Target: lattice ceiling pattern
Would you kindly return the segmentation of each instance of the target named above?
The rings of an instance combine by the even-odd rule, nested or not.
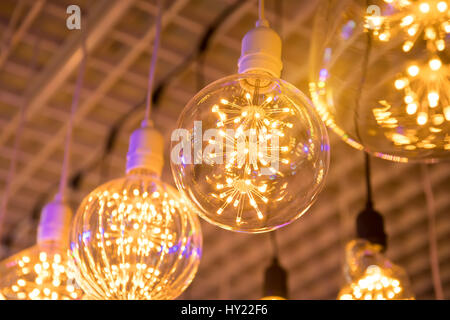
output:
[[[63,153],[63,145],[77,69],[82,56],[81,33],[66,29],[67,5],[74,4],[80,5],[88,52],[87,69],[79,107],[76,115],[72,161],[72,178],[81,170],[87,173],[80,179],[72,179],[75,187],[71,194],[71,203],[74,210],[85,195],[100,183],[123,174],[129,134],[142,118],[152,40],[154,36],[155,1],[135,0],[1,0],[0,8],[0,191],[4,188],[13,151],[14,137],[20,122],[20,108],[24,106],[25,123],[18,158],[18,168],[11,187],[11,197],[5,223],[6,243],[0,255],[12,254],[33,244],[41,206],[52,197],[57,188]],[[199,71],[205,83],[238,71],[236,65],[240,52],[240,40],[257,18],[256,1],[233,0],[166,0],[160,57],[156,75],[157,84],[169,78],[152,115],[157,128],[165,134],[167,163],[162,179],[173,184],[168,164],[169,138],[181,109],[198,89]],[[331,167],[326,187],[307,214],[291,225],[277,232],[282,263],[289,272],[290,297],[297,299],[334,299],[343,281],[342,272],[343,246],[353,236],[355,216],[364,205],[363,156],[330,133],[332,152]],[[388,257],[408,270],[417,299],[434,299],[429,260],[426,208],[418,165],[392,163],[376,159],[373,163],[373,178],[376,206],[385,216],[389,240]],[[271,249],[268,235],[247,235],[228,232],[202,222],[204,237],[204,255],[197,278],[181,298],[204,299],[255,299],[261,296],[264,268],[270,263]],[[283,39],[284,78],[302,90],[307,90],[309,44],[313,19],[319,1],[284,0],[281,7],[276,0],[267,0],[266,15]],[[436,201],[436,220],[441,276],[446,297],[450,297],[450,196],[450,168],[448,162],[431,166],[430,170]],[[196,61],[187,64],[173,76],[169,76],[187,59],[196,53],[198,43],[213,21],[233,5],[234,9],[220,24],[213,36],[200,68]],[[102,157],[110,132],[118,123],[116,144],[108,157]]]

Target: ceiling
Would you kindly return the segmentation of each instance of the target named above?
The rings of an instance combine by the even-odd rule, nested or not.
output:
[[[123,175],[129,135],[143,117],[148,68],[155,30],[154,19],[157,10],[156,1],[136,0],[1,0],[0,9],[0,189],[3,194],[13,152],[15,134],[19,128],[21,107],[25,118],[18,156],[17,170],[11,185],[11,195],[4,225],[5,235],[0,257],[4,257],[34,244],[40,209],[56,192],[60,175],[65,134],[78,66],[82,56],[81,37],[85,35],[88,51],[87,68],[79,106],[76,115],[71,165],[71,205],[74,210],[85,195],[100,183]],[[202,85],[237,71],[237,62],[240,52],[240,41],[246,31],[254,25],[257,13],[256,1],[233,0],[167,0],[163,20],[163,33],[155,83],[161,87],[152,115],[157,128],[164,133],[167,142],[181,109]],[[289,271],[289,292],[292,299],[334,299],[343,282],[342,265],[344,244],[354,235],[354,217],[364,205],[363,154],[347,145],[330,132],[331,148],[331,165],[325,188],[309,212],[292,224],[277,231],[281,263]],[[417,299],[434,299],[429,257],[427,213],[420,168],[418,164],[401,164],[373,159],[373,184],[376,207],[384,215],[389,239],[388,257],[408,271]],[[258,299],[261,294],[264,268],[270,263],[271,249],[269,235],[248,235],[229,232],[203,222],[204,252],[200,268],[194,281],[181,298],[192,299]],[[266,0],[266,16],[283,38],[284,78],[302,90],[307,91],[309,45],[313,17],[319,1]],[[448,163],[440,163],[429,167],[435,197],[436,221],[441,278],[445,296],[450,298],[450,167]],[[66,29],[67,7],[71,4],[79,4],[82,14],[82,32]],[[217,22],[200,65],[196,50],[205,34]],[[162,180],[174,184],[167,165]],[[166,159],[168,164],[169,146],[166,142]]]

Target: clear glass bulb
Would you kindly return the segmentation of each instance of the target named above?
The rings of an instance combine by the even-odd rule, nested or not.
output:
[[[209,222],[228,230],[256,233],[273,230],[290,223],[307,211],[323,187],[329,164],[329,146],[327,133],[325,127],[309,101],[298,89],[284,81],[264,73],[244,73],[230,76],[219,80],[207,86],[188,102],[178,121],[178,140],[172,135],[172,158],[171,165],[174,178],[178,188],[197,205],[200,215]]]
[[[310,91],[315,106],[328,126],[344,140],[357,149],[362,149],[384,159],[401,162],[416,161],[431,162],[450,158],[450,68],[447,62],[448,57],[445,50],[449,46],[450,22],[450,1],[434,0],[419,1],[385,0],[377,6],[366,6],[364,2],[352,0],[344,3],[340,1],[324,1],[318,11],[312,39]]]
[[[186,289],[196,274],[200,260],[202,247],[202,236],[199,222],[190,205],[177,191],[146,170],[133,169],[125,177],[105,183],[94,190],[81,203],[73,222],[70,246],[74,271],[77,281],[91,299],[140,300],[157,300],[174,299]]]
[[[400,267],[394,264],[383,255],[380,245],[373,244],[365,240],[357,239],[349,242],[346,247],[346,264],[344,270],[347,283],[341,290],[338,295],[338,300],[396,300],[415,299],[411,290],[409,281],[405,271]]]
[[[82,298],[83,293],[76,284],[73,276],[68,267],[68,258],[66,249],[63,248],[60,243],[52,241],[46,241],[18,253],[6,259],[0,263],[0,296],[3,295],[5,299],[10,300],[77,300]]]

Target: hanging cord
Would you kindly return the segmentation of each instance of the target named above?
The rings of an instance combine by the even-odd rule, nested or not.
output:
[[[265,7],[264,9],[265,3],[264,5],[264,0],[259,0],[258,11],[259,20],[265,20],[265,13],[264,11]]]
[[[359,114],[360,108],[360,102],[361,98],[364,88],[367,77],[369,64],[370,55],[372,48],[372,37],[370,31],[367,31],[366,34],[367,35],[366,40],[366,45],[365,49],[361,69],[362,67],[362,72],[360,82],[357,89],[355,99],[356,111],[353,119],[355,128],[355,132],[357,137],[359,141],[363,144],[361,134],[360,136],[359,128],[357,120]],[[369,1],[366,1],[366,5],[369,6]]]
[[[153,106],[153,110],[159,107],[158,101],[163,95],[166,89],[171,85],[173,80],[181,74],[190,68],[191,64],[200,56],[206,52],[214,37],[222,25],[229,21],[229,17],[231,16],[247,3],[247,1],[236,0],[232,5],[228,6],[213,20],[204,33],[196,49],[192,52],[166,76],[160,82],[156,88],[152,98]],[[146,101],[145,96],[142,101],[134,105],[132,109],[117,119],[110,129],[107,137],[104,142],[102,155],[71,175],[69,182],[73,189],[79,189],[86,175],[98,168],[109,154],[111,154],[118,139],[119,134],[122,128],[131,115],[141,110]],[[32,210],[32,219],[39,219],[41,209],[49,195],[55,190],[52,184],[46,191],[36,202]],[[17,227],[16,224],[8,233],[8,235],[13,234]]]
[[[283,20],[284,12],[283,1],[281,0],[279,0],[275,2],[276,4],[277,18],[278,30],[278,34],[279,34],[281,39],[283,39]]]
[[[205,58],[204,55],[200,55],[197,60],[196,65],[196,82],[197,92],[201,91],[204,87],[205,86],[204,67],[204,62]]]
[[[149,72],[148,85],[146,99],[146,103],[145,116],[144,120],[142,124],[143,127],[151,125],[151,119],[150,119],[152,107],[152,97],[155,72],[158,54],[160,44],[161,28],[161,24],[163,8],[163,0],[158,0],[158,12],[156,17],[155,36],[151,61]]]
[[[23,129],[25,121],[25,116],[26,102],[23,102],[20,107],[19,114],[19,119],[18,128],[15,137],[13,145],[13,150],[6,182],[4,191],[1,199],[0,210],[0,241],[3,242],[3,234],[4,222],[8,208],[10,193],[10,188],[16,172],[18,159],[18,154],[20,146],[20,142],[23,134]],[[30,64],[33,72],[36,68],[38,54],[40,51],[40,39],[37,40],[34,46],[34,52],[37,53],[33,55]]]
[[[55,200],[60,201],[65,201],[67,195],[66,193],[70,162],[70,157],[72,144],[73,126],[74,119],[78,106],[80,98],[86,66],[86,62],[87,52],[86,47],[85,32],[82,35],[82,42],[81,46],[82,52],[82,59],[80,63],[75,89],[72,101],[71,109],[71,113],[68,124],[67,128],[65,146],[63,162],[61,175],[60,179],[59,188],[57,195],[55,196]]]
[[[382,215],[374,209],[374,206],[372,198],[371,173],[370,162],[370,157],[368,153],[364,152],[365,156],[365,165],[366,197],[366,207],[357,215],[356,222],[356,233],[358,238],[365,239],[372,243],[378,244],[382,247],[381,251],[385,251],[387,247],[387,237],[384,226],[384,219]]]
[[[265,7],[264,0],[259,0],[258,5],[258,20],[256,24],[256,26],[269,26],[269,24],[265,17]]]
[[[421,172],[424,192],[426,200],[428,221],[429,252],[430,258],[430,262],[433,284],[435,296],[437,300],[445,300],[440,276],[439,263],[438,251],[437,244],[437,239],[435,223],[435,201],[432,188],[428,165],[422,163],[421,168]]]
[[[286,270],[282,267],[279,261],[279,250],[276,239],[276,230],[269,233],[273,249],[273,256],[271,264],[265,269],[263,291],[263,297],[271,297],[275,296],[280,297],[287,299],[288,297],[288,274]]]
[[[24,119],[24,113],[25,105],[21,105],[19,112],[19,122],[17,131],[15,136],[12,157],[10,161],[9,169],[8,173],[5,187],[1,201],[0,216],[0,237],[3,238],[3,233],[4,221],[6,216],[6,212],[8,208],[9,199],[10,193],[10,188],[15,175],[17,164],[18,152],[20,145],[20,141],[22,137],[23,133]]]
[[[278,259],[279,251],[276,236],[276,231],[274,231],[269,233],[272,246],[273,254],[274,259]]]
[[[372,188],[371,183],[371,176],[370,161],[370,157],[368,153],[364,151],[365,157],[365,168],[366,194],[366,208],[372,208],[373,210]]]

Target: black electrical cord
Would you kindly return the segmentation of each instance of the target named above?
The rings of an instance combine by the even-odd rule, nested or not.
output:
[[[358,238],[365,239],[372,243],[378,244],[382,246],[383,250],[386,250],[387,244],[387,236],[385,232],[384,225],[384,220],[382,215],[374,209],[373,201],[372,196],[371,177],[370,162],[370,156],[365,152],[365,173],[366,193],[367,191],[366,199],[366,203],[365,207],[358,215],[356,221],[356,232]]]
[[[370,162],[370,158],[369,154],[365,151],[365,168],[366,188],[366,208],[373,208],[372,190],[371,183],[371,175]]]
[[[384,229],[384,220],[381,214],[374,209],[372,194],[370,162],[370,157],[366,150],[364,151],[366,195],[366,203],[365,207],[358,215],[356,221],[356,233],[358,238],[365,239],[372,243],[379,244],[385,251],[387,244],[387,236]],[[361,98],[368,74],[370,54],[372,49],[372,35],[369,29],[366,33],[366,42],[362,65],[361,78],[356,93],[355,101],[356,111],[353,118],[356,136],[362,144],[362,138],[360,133],[357,119],[358,119],[360,110]],[[366,6],[369,6],[369,1],[366,1]]]
[[[274,257],[278,257],[279,253],[278,246],[276,238],[276,231],[274,231],[269,233],[271,241],[273,251],[273,255]]]
[[[272,260],[270,265],[266,268],[264,278],[263,297],[278,297],[286,299],[288,298],[288,274],[286,270],[281,266],[279,259],[279,247],[277,241],[276,230],[269,233],[270,238],[272,247]],[[283,10],[282,3],[284,1],[274,1],[275,9],[277,16],[277,21],[278,31],[281,37],[282,33]]]
[[[207,50],[214,35],[227,19],[231,15],[246,3],[247,1],[236,0],[235,2],[224,9],[214,20],[209,26],[204,33],[198,44],[196,49],[189,55],[174,69],[164,78],[154,90],[152,94],[153,109],[157,109],[159,105],[158,103],[164,91],[177,76],[189,68],[190,65],[198,59],[202,60],[202,56]],[[141,102],[137,104],[128,112],[123,115],[112,125],[104,144],[102,154],[99,158],[95,159],[90,163],[70,176],[69,180],[69,184],[73,190],[79,189],[85,176],[91,171],[95,169],[105,161],[107,157],[113,150],[117,141],[121,129],[131,115],[140,110],[145,103],[145,97]],[[38,200],[32,211],[32,221],[38,221],[40,212],[56,186],[50,187]],[[10,238],[17,226],[14,226],[4,238]]]
[[[287,299],[288,297],[288,273],[281,265],[278,257],[279,253],[276,238],[276,230],[269,233],[273,250],[273,255],[272,260],[270,265],[266,268],[264,276],[263,295],[264,298],[271,297],[275,297]]]

